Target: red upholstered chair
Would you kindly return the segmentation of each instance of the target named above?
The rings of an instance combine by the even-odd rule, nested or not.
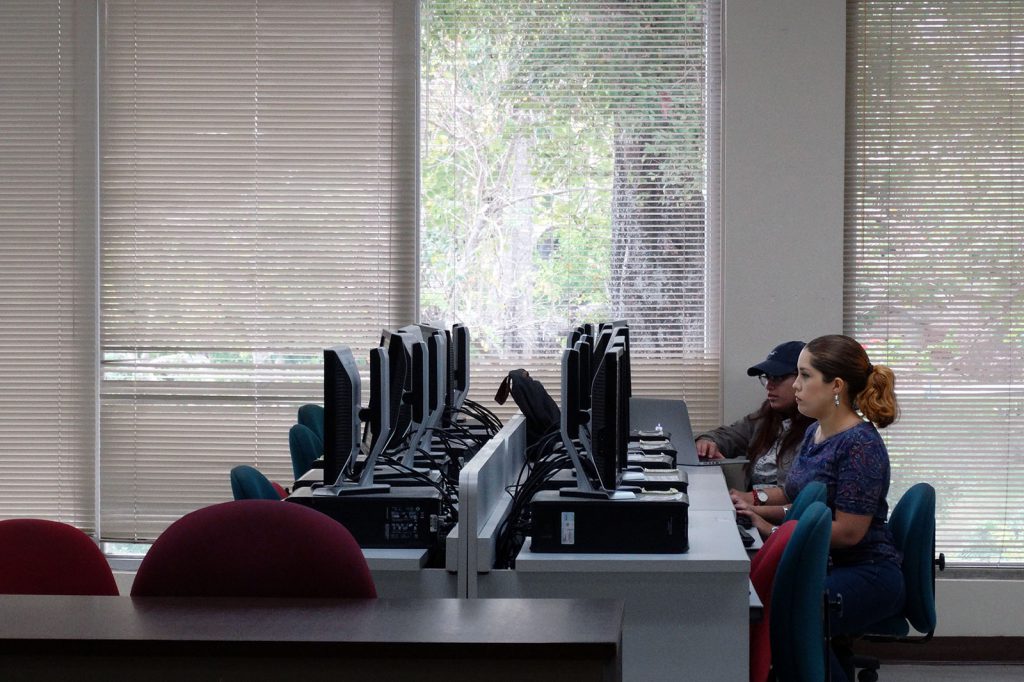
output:
[[[777,568],[787,544],[798,522],[794,520],[784,523],[766,539],[764,544],[751,560],[750,579],[763,605],[763,618],[750,624],[750,682],[767,682],[771,666],[771,647],[769,633],[772,588]]]
[[[13,519],[0,521],[0,594],[118,595],[119,591],[107,560],[93,540],[79,529],[64,523],[38,519]]]
[[[376,598],[376,589],[361,549],[348,531],[341,524],[318,512],[303,506],[267,500],[240,500],[218,504],[189,513],[168,527],[157,539],[139,567],[131,592],[135,596]]]

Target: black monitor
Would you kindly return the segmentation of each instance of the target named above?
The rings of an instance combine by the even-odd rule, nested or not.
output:
[[[453,409],[460,410],[467,397],[470,385],[470,333],[467,326],[457,323],[452,326],[452,335],[454,348],[451,354],[454,358],[454,366],[451,370],[453,381]]]
[[[447,428],[452,424],[455,399],[455,348],[452,330],[446,329],[444,333],[446,337],[447,359],[447,369],[445,379],[444,404],[445,405],[444,412],[442,416],[442,427]]]
[[[391,424],[388,439],[384,445],[384,451],[396,448],[402,444],[409,430],[412,419],[412,402],[406,400],[406,387],[411,381],[409,375],[410,359],[401,336],[387,330],[382,330],[380,345],[387,357],[389,384],[388,391],[389,413]]]
[[[628,335],[628,328],[618,328],[613,335],[609,348],[621,348],[623,352],[622,362],[623,366],[622,370],[625,394],[628,397],[632,395],[631,386],[630,353]]]
[[[605,327],[598,332],[592,349],[591,378],[593,379],[600,366],[612,337],[612,331],[610,327]]]
[[[588,335],[583,335],[575,346],[578,356],[579,371],[578,384],[578,405],[585,418],[581,419],[580,427],[578,433],[578,438],[588,456],[592,453],[589,421],[592,404],[592,374],[591,369],[592,359],[591,348]]]
[[[360,450],[360,378],[354,357],[347,346],[324,349],[324,483],[330,485],[341,482],[345,471],[352,468]]]
[[[427,345],[428,357],[428,428],[435,428],[441,424],[446,403],[448,364],[447,335],[443,329],[425,325],[418,325],[421,335]]]
[[[577,486],[561,488],[560,494],[564,496],[608,498],[608,495],[602,484],[597,471],[588,455],[577,448],[576,442],[581,431],[582,424],[589,419],[589,415],[581,409],[579,401],[581,381],[580,352],[579,348],[566,348],[562,352],[561,376],[560,434],[563,444],[571,459],[576,476]]]
[[[580,339],[583,334],[583,330],[582,327],[578,327],[568,332],[566,339],[566,348],[574,348],[576,344]]]
[[[391,487],[385,484],[375,484],[373,479],[376,461],[388,441],[393,423],[391,418],[389,392],[390,381],[387,350],[378,346],[370,351],[370,398],[368,407],[362,410],[357,409],[357,414],[369,423],[369,440],[365,446],[366,454],[361,471],[356,479],[356,455],[352,456],[332,483],[326,473],[328,458],[325,445],[325,485],[314,489],[313,494],[317,496],[348,495],[387,492]],[[327,401],[325,398],[325,437],[328,430],[333,431],[335,427],[328,415]],[[354,426],[358,431],[358,420]]]
[[[621,348],[610,348],[605,353],[596,373],[592,387],[591,431],[592,456],[603,486],[606,490],[614,490],[618,487],[627,457],[626,450],[628,443],[629,425],[628,420],[623,423],[623,415],[628,415],[628,398],[624,391],[621,359],[623,352]]]
[[[576,470],[577,486],[560,490],[562,496],[617,498],[634,497],[634,492],[617,490],[626,464],[629,429],[628,416],[628,397],[623,394],[620,357],[623,351],[619,348],[609,349],[596,375],[591,398],[592,406],[590,414],[580,408],[581,386],[588,384],[587,377],[583,375],[580,359],[587,349],[575,348],[563,350],[562,373],[562,439]],[[590,426],[590,446],[582,454],[576,446],[577,436],[582,443],[588,421]]]
[[[591,338],[584,334],[574,347],[580,352],[579,365],[580,363],[580,409],[587,411],[591,410],[591,382],[593,374],[592,369],[593,360]]]
[[[398,329],[397,336],[402,340],[407,356],[408,370],[403,401],[407,401],[410,407],[410,423],[405,439],[405,448],[401,456],[403,465],[411,467],[417,450],[427,431],[430,414],[430,365],[427,345],[418,326],[411,325]]]

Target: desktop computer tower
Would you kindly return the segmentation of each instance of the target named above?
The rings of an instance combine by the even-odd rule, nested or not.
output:
[[[641,493],[630,499],[584,498],[562,496],[556,491],[539,491],[530,503],[532,551],[546,553],[680,553],[688,551],[688,499],[685,494]]]
[[[362,548],[433,548],[442,542],[451,525],[442,513],[441,495],[434,487],[394,487],[390,492],[352,495],[326,496],[314,495],[311,487],[296,489],[286,501],[310,507],[342,523]]]

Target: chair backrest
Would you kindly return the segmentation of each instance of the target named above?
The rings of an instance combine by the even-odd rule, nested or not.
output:
[[[156,540],[139,567],[132,589],[132,596],[376,598],[375,586],[361,549],[344,526],[315,510],[296,504],[256,500],[244,500],[218,504],[189,513],[169,526]]]
[[[104,555],[92,539],[79,529],[60,522],[37,519],[12,519],[0,521],[0,594],[73,595],[119,595],[118,589],[110,567]]]
[[[785,516],[785,520],[799,520],[804,511],[814,502],[820,502],[825,503],[827,496],[827,488],[821,481],[812,481],[806,484],[793,502]]]
[[[315,404],[304,404],[298,408],[297,422],[302,425],[310,429],[317,437],[322,445],[324,438],[324,409],[321,405]]]
[[[306,425],[296,424],[289,429],[289,447],[295,481],[308,472],[312,466],[313,462],[323,454],[323,444],[321,439],[310,429]]]
[[[903,614],[917,632],[929,634],[934,632],[937,622],[934,588],[935,518],[935,489],[927,483],[918,483],[906,491],[890,514],[889,525],[896,545],[903,553],[902,569],[906,588],[906,604]]]
[[[776,573],[772,593],[771,602],[785,607],[772,609],[770,617],[770,633],[772,664],[777,679],[781,682],[819,681],[826,679],[826,645],[824,637],[824,586],[831,533],[832,518],[829,509],[821,502],[813,502],[803,513],[785,548]]]
[[[768,682],[771,665],[771,654],[769,632],[771,608],[772,587],[779,562],[791,536],[797,525],[796,520],[783,523],[766,539],[763,545],[751,559],[750,580],[763,606],[762,618],[750,623],[750,682]]]
[[[253,467],[248,465],[240,465],[233,468],[230,473],[230,482],[234,500],[281,500],[281,495],[271,482],[263,474]]]

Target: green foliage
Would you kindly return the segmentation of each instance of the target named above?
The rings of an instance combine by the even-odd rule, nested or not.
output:
[[[550,346],[548,335],[583,319],[606,317],[622,309],[621,297],[639,298],[644,294],[611,284],[616,261],[612,244],[630,236],[612,204],[615,195],[644,210],[659,206],[682,212],[702,192],[704,159],[702,120],[688,120],[678,105],[703,96],[703,54],[686,54],[687,31],[701,32],[700,2],[491,2],[443,0],[425,4],[421,56],[424,121],[422,154],[421,309],[426,318],[465,320],[485,346],[500,352]],[[634,267],[651,268],[642,257]]]

